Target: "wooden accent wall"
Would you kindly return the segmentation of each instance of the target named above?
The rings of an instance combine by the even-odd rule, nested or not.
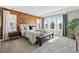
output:
[[[26,24],[34,23],[35,24],[37,19],[42,18],[37,16],[36,16],[25,13],[13,10],[4,8],[2,9],[5,10],[10,11],[10,13],[16,15],[17,17],[17,26],[20,26],[18,25],[23,24],[28,23]]]
[[[26,24],[32,23],[36,23],[36,21],[39,17],[27,14],[17,12],[13,11],[11,11],[11,14],[17,15],[17,22],[18,26],[20,24],[28,23]]]

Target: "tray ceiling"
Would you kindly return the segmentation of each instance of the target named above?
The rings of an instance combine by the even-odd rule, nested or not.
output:
[[[12,9],[26,13],[37,16],[39,16],[43,17],[49,15],[58,13],[71,11],[74,10],[79,9],[79,7],[73,6],[75,7],[69,6],[3,6],[6,8]]]

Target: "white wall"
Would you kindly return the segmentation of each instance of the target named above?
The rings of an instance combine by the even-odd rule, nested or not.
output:
[[[75,11],[73,11],[68,13],[68,21],[71,21],[73,19],[79,19],[79,10]],[[79,26],[78,24],[76,31],[77,29],[77,33],[79,33]]]
[[[68,13],[68,19],[69,21],[73,19],[79,19],[79,10],[77,11],[73,11]]]

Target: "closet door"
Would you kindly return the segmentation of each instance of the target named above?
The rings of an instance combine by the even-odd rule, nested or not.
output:
[[[16,15],[13,15],[9,14],[9,18],[7,22],[8,32],[12,32],[17,31],[17,21],[16,23],[17,19],[16,21]]]
[[[15,25],[17,24],[16,19],[16,15],[13,15],[9,13],[11,12],[4,10],[3,11],[3,37],[5,40],[8,39],[8,34],[9,32],[16,31],[17,27],[16,29],[17,26]]]

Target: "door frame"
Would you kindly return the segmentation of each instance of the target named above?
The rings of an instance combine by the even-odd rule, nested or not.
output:
[[[3,39],[3,8],[1,8],[1,38],[0,39]]]

